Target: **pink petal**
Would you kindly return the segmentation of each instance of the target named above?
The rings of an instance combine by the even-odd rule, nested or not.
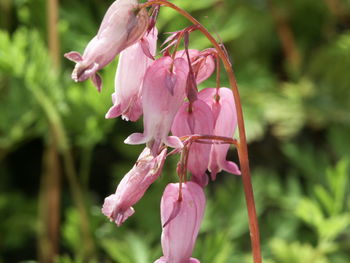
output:
[[[154,55],[155,54],[151,54],[156,52],[152,52],[150,46],[149,42],[142,38],[140,41],[141,47],[143,51],[144,55],[147,55],[145,56],[152,60],[155,60]]]
[[[164,143],[168,146],[174,148],[182,148],[183,146],[183,144],[180,139],[176,136],[169,136],[165,139]]]
[[[192,181],[203,187],[207,186],[207,185],[209,181],[208,175],[205,173],[203,174],[193,174],[191,180]]]
[[[114,107],[119,106],[117,111],[112,115],[107,115],[110,117],[117,117],[121,115],[123,119],[134,121],[138,120],[142,114],[142,105],[141,98],[143,78],[147,69],[153,61],[144,52],[143,42],[148,44],[148,51],[153,57],[156,52],[156,45],[158,32],[155,28],[141,40],[121,52],[118,64],[115,81],[115,93],[113,93],[113,99]]]
[[[101,93],[102,85],[102,80],[99,74],[97,73],[93,75],[92,74],[91,78],[99,93],[100,91]]]
[[[104,117],[108,119],[117,117],[121,115],[122,114],[121,105],[119,104],[120,105],[115,105],[110,108]]]
[[[71,51],[71,52],[64,54],[64,57],[72,61],[77,63],[81,61],[82,61],[82,57],[80,53],[75,51]]]
[[[164,256],[160,258],[153,263],[169,263],[169,262]],[[199,263],[201,262],[197,259],[195,258],[191,258],[187,261],[183,263]]]
[[[164,256],[160,258],[153,263],[167,263],[168,262],[166,258]]]
[[[125,144],[136,145],[145,143],[149,141],[149,138],[144,135],[143,133],[134,133],[132,134],[124,140],[124,142]]]
[[[209,52],[203,51],[201,53],[201,51],[193,49],[189,49],[189,54],[190,58],[197,84],[200,84],[211,76],[215,69],[215,61],[213,55],[207,54]],[[185,50],[181,50],[176,53],[176,57],[179,57],[186,58],[186,55]]]

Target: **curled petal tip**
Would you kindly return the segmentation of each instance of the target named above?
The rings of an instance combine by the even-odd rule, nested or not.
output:
[[[121,107],[119,103],[118,105],[115,105],[111,107],[108,111],[105,116],[106,119],[109,119],[119,117],[122,113]]]
[[[135,209],[134,211],[133,207],[129,207],[129,208],[123,211],[118,211],[116,215],[112,215],[112,217],[116,225],[119,227],[131,216],[135,213]]]
[[[127,144],[132,144],[130,145],[138,144],[142,144],[147,142],[147,138],[141,133],[134,133],[132,134],[124,140],[124,143]]]
[[[183,148],[183,144],[180,139],[176,136],[168,136],[165,142],[165,144],[169,146],[169,147],[176,148]]]
[[[92,75],[91,78],[92,81],[94,85],[97,89],[98,92],[100,93],[102,89],[102,80],[99,74],[95,73],[97,74]]]
[[[241,172],[239,168],[235,163],[230,161],[226,161],[224,164],[223,169],[228,172],[236,175],[241,175]]]
[[[154,56],[151,54],[155,52],[151,52],[150,50],[150,46],[148,41],[143,38],[142,38],[140,42],[141,47],[144,54],[144,55],[152,60],[155,60]]]
[[[71,52],[66,53],[65,52],[64,57],[72,61],[77,63],[83,60],[81,55],[79,55],[81,54],[75,51],[71,51]]]

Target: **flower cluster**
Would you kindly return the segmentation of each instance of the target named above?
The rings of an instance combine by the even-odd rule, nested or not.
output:
[[[193,26],[174,33],[162,44],[166,46],[160,53],[156,52],[158,31],[154,26],[160,6],[154,5],[149,13],[135,0],[117,0],[109,8],[96,35],[88,44],[82,55],[77,52],[66,53],[65,57],[77,63],[71,76],[74,81],[84,81],[90,77],[100,92],[103,83],[97,72],[112,61],[120,53],[115,80],[115,91],[112,95],[113,104],[106,114],[106,118],[115,118],[120,116],[125,120],[136,121],[143,115],[144,133],[133,133],[125,140],[125,144],[147,144],[134,166],[123,178],[117,188],[115,193],[107,197],[103,205],[102,212],[120,227],[135,211],[132,206],[141,199],[151,184],[160,176],[166,157],[171,154],[181,154],[178,165],[179,183],[169,184],[164,191],[161,202],[162,242],[163,256],[155,262],[160,263],[192,263],[200,261],[191,257],[205,208],[205,197],[203,189],[209,182],[208,169],[211,179],[215,180],[218,173],[223,170],[230,173],[240,175],[240,170],[234,162],[226,160],[228,150],[237,125],[234,97],[230,89],[223,87],[218,83],[216,88],[205,88],[198,92],[197,85],[209,78],[215,70],[218,58],[215,49],[202,50],[188,49],[189,33],[197,29]],[[184,43],[184,50],[177,50],[182,39]],[[187,181],[187,170],[191,175],[191,179]],[[168,153],[168,147],[176,149]]]

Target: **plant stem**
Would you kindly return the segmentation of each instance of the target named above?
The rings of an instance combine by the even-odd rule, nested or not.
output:
[[[93,151],[93,145],[89,145],[85,147],[84,147],[82,152],[81,153],[81,160],[80,169],[79,178],[81,178],[82,190],[83,193],[87,193],[89,184],[90,176],[90,170],[91,162]]]
[[[60,64],[59,43],[59,37],[57,28],[58,18],[58,0],[47,0],[47,22],[48,40],[49,50],[53,63],[53,65],[57,68],[59,68]]]
[[[277,33],[279,39],[281,43],[283,51],[285,55],[286,59],[292,67],[294,71],[298,70],[299,66],[301,62],[301,56],[299,51],[291,28],[286,17],[282,15],[280,11],[274,4],[272,0],[268,0],[268,5],[271,12],[272,17],[276,25]]]
[[[62,155],[64,164],[65,174],[67,178],[72,196],[80,217],[80,221],[82,234],[82,239],[84,240],[84,244],[82,244],[81,252],[82,252],[84,258],[90,258],[94,256],[95,249],[94,244],[93,238],[90,231],[89,217],[86,208],[84,200],[84,196],[82,192],[81,187],[78,180],[76,171],[74,165],[74,160],[71,152],[69,143],[67,138],[62,120],[54,105],[46,95],[40,88],[31,88],[30,90],[32,91],[34,96],[42,108],[48,120],[49,125],[52,129],[52,134],[57,141],[58,149]]]
[[[346,9],[341,1],[337,0],[324,0],[324,1],[328,8],[331,13],[338,18],[342,18],[343,17]]]
[[[203,33],[212,44],[217,51],[220,58],[228,75],[231,88],[234,95],[235,105],[237,116],[239,135],[240,140],[237,146],[242,175],[242,179],[245,195],[249,220],[250,234],[252,249],[254,263],[262,263],[260,244],[260,237],[258,224],[255,205],[252,183],[251,182],[248,153],[243,114],[237,83],[231,64],[225,53],[215,39],[204,26],[187,12],[173,4],[164,0],[155,0],[143,4],[143,8],[155,4],[166,6],[172,8],[195,25],[197,25],[199,30]]]
[[[0,9],[3,11],[1,16],[0,19],[0,27],[6,29],[7,31],[11,31],[12,30],[13,20],[12,11],[11,13],[14,4],[13,1],[9,0],[3,0],[1,1],[0,2]]]
[[[238,145],[238,141],[232,138],[220,136],[212,135],[203,135],[195,134],[193,135],[180,137],[180,140],[183,141],[188,141],[201,143],[205,143],[205,141],[209,141],[207,142],[211,144],[215,143],[212,141],[220,141],[220,143],[225,144],[232,144],[236,146]]]
[[[58,254],[59,246],[60,212],[61,182],[61,172],[58,151],[58,144],[52,128],[51,126],[50,129],[49,138],[46,145],[43,157],[43,171],[40,184],[39,207],[40,229],[39,233],[38,248],[39,260],[40,262],[53,263]]]

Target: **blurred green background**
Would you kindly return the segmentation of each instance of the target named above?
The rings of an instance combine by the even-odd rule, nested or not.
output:
[[[144,197],[135,207],[136,213],[119,229],[100,212],[104,198],[115,191],[118,182],[132,166],[143,146],[124,145],[123,140],[132,132],[142,130],[142,123],[128,123],[119,119],[107,120],[103,116],[111,105],[116,60],[102,71],[104,87],[100,95],[89,81],[76,84],[69,78],[74,64],[63,58],[63,54],[72,50],[82,52],[85,46],[94,35],[111,0],[61,0],[55,7],[55,0],[0,0],[0,258],[0,262],[54,262],[58,263],[87,262],[149,263],[161,256],[160,236],[159,201],[165,185],[176,180],[175,170],[176,158],[169,158],[161,178],[154,183]],[[346,0],[204,0],[197,1],[179,0],[172,1],[188,11],[224,42],[232,60],[241,93],[249,141],[250,158],[260,226],[264,263],[350,263],[350,193],[349,189],[350,131],[350,2]],[[242,263],[251,261],[248,225],[241,181],[239,177],[223,173],[206,189],[207,199],[206,212],[194,253],[203,263]],[[172,10],[162,7],[157,26],[161,33],[179,30],[189,24]],[[197,33],[191,35],[190,47],[201,49],[209,47],[209,43]],[[205,82],[202,87],[215,86],[213,78]],[[230,158],[237,160],[236,153],[232,148]],[[223,86],[228,85],[226,77],[222,74]],[[161,34],[159,40],[164,40],[167,35]]]

